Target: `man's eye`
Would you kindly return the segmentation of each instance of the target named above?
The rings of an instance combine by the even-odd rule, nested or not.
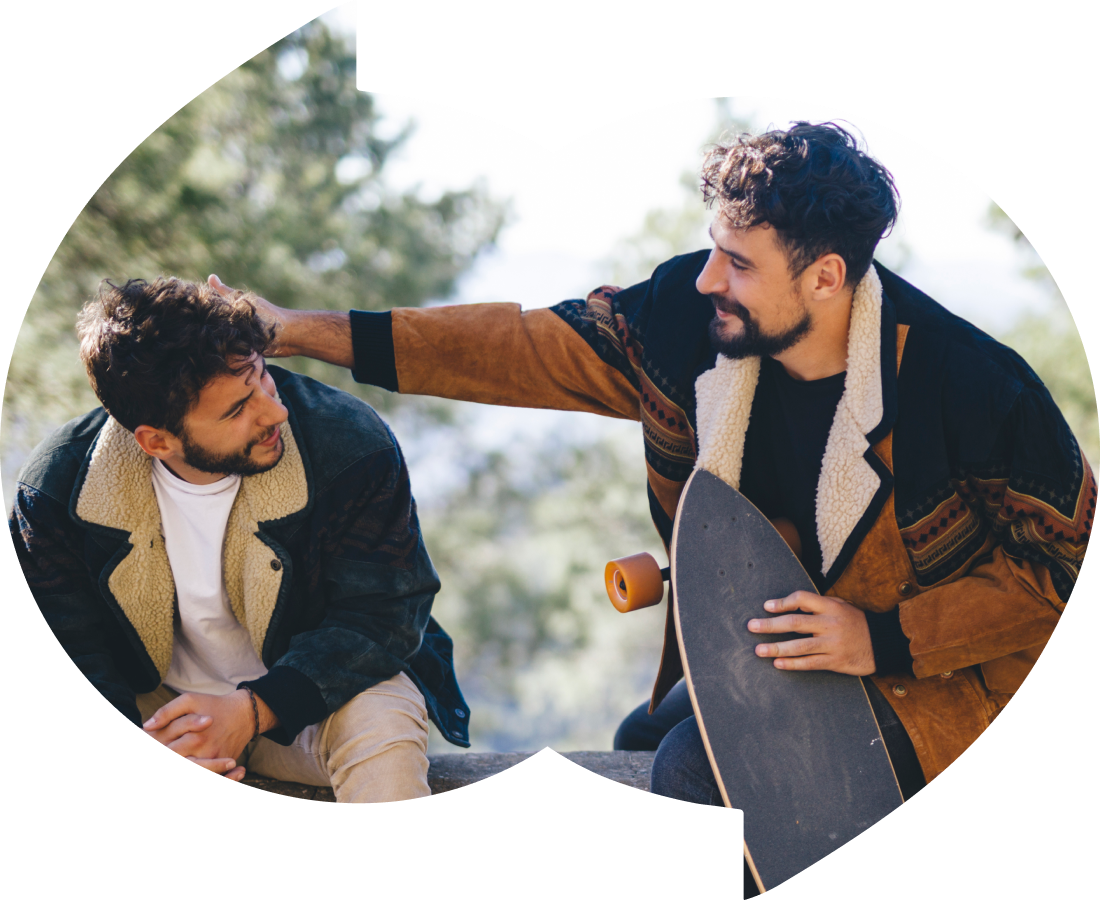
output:
[[[241,405],[229,418],[231,419],[235,419],[241,416],[244,410],[245,406]]]

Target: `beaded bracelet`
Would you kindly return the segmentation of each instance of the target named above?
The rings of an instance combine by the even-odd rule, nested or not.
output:
[[[248,692],[252,707],[254,719],[254,733],[251,740],[255,740],[259,735],[259,720],[257,703],[253,692],[250,688],[246,687],[244,689]]]

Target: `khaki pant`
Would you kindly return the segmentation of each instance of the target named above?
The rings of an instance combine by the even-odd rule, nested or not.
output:
[[[403,672],[355,696],[329,717],[304,729],[288,747],[262,737],[251,742],[237,761],[252,772],[269,778],[333,788],[338,802],[378,802],[399,800],[430,795],[427,776],[428,717],[422,695],[411,679]],[[156,691],[136,696],[137,704],[143,720],[178,694],[162,684]]]

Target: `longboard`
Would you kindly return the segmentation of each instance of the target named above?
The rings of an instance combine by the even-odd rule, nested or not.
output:
[[[802,672],[775,669],[772,659],[756,657],[754,647],[763,640],[785,640],[802,635],[761,635],[748,632],[747,620],[767,616],[762,603],[801,590],[817,590],[786,542],[758,509],[737,491],[707,471],[697,470],[686,483],[674,523],[671,558],[675,626],[689,693],[706,749],[725,805],[744,811],[745,858],[760,891],[768,890],[797,874],[870,827],[902,803],[902,795],[860,677],[822,671]]]

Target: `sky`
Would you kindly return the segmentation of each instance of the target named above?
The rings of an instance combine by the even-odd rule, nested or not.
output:
[[[717,120],[714,99],[690,90],[653,93],[524,93],[463,90],[459,84],[432,84],[429,91],[414,81],[412,91],[383,90],[375,95],[384,114],[383,133],[396,133],[406,121],[416,124],[411,139],[388,160],[384,178],[395,190],[418,188],[426,198],[481,182],[495,198],[508,201],[512,213],[495,252],[485,256],[460,285],[459,301],[514,300],[529,308],[580,296],[609,280],[615,243],[639,230],[647,210],[682,205],[686,196],[679,179],[684,172],[696,172]],[[868,150],[893,172],[902,198],[900,221],[880,250],[886,261],[907,257],[905,276],[940,302],[984,328],[998,330],[1024,311],[1046,309],[1047,291],[1019,274],[1026,260],[1005,235],[990,230],[985,223],[991,200],[982,188],[950,162],[951,136],[897,116],[898,102],[852,102],[814,97],[732,96],[731,110],[756,130],[787,126],[792,120],[844,120],[864,137]],[[371,31],[357,37],[360,69],[382,68],[382,49]],[[328,22],[354,35],[355,5],[330,11]]]
[[[425,198],[483,183],[494,198],[509,203],[510,216],[495,249],[480,258],[448,302],[514,301],[529,309],[583,296],[611,279],[615,244],[639,230],[649,209],[681,207],[687,197],[680,176],[696,172],[718,120],[715,99],[700,91],[604,92],[502,90],[498,80],[487,90],[468,89],[460,83],[407,81],[412,90],[395,90],[401,80],[384,75],[393,68],[377,36],[380,26],[357,32],[355,4],[326,13],[327,22],[357,40],[361,86],[377,77],[385,91],[373,92],[383,116],[381,136],[395,136],[410,121],[415,127],[409,140],[388,158],[383,178],[393,190],[418,190]],[[897,115],[897,104],[806,97],[736,96],[729,99],[730,112],[756,130],[787,126],[792,120],[842,120],[862,136],[868,149],[893,172],[902,200],[899,222],[880,247],[880,257],[888,262],[905,257],[904,276],[953,311],[990,331],[1004,330],[1020,313],[1050,308],[1046,289],[1020,275],[1025,259],[1007,237],[985,225],[991,201],[983,189],[948,161],[949,140],[922,120],[914,124]],[[627,423],[563,413],[467,406],[464,412],[478,423],[471,433],[481,449],[537,445],[552,436],[581,440],[627,437]],[[461,460],[409,441],[407,448],[413,472],[426,496],[452,487],[464,477]],[[697,246],[709,246],[704,228]]]

